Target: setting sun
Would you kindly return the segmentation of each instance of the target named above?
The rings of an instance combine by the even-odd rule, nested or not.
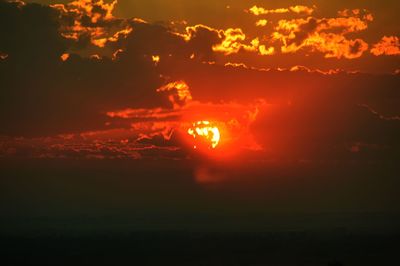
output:
[[[209,121],[200,121],[193,123],[193,127],[189,128],[187,132],[190,135],[194,138],[195,142],[194,148],[197,149],[199,145],[214,149],[218,146],[220,139],[220,132],[218,128],[210,123]]]
[[[400,27],[399,20],[400,0],[309,0],[305,1],[217,0],[0,0],[0,37],[0,71],[0,213],[1,265],[84,264],[117,265],[135,262],[140,265],[307,265],[330,266],[357,265],[391,265],[400,260],[397,251],[400,229]]]

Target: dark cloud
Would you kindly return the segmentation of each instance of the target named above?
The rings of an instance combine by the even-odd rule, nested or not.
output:
[[[1,35],[6,37],[0,42],[0,50],[3,56],[0,62],[2,90],[0,119],[3,124],[1,134],[31,135],[57,133],[102,127],[107,111],[134,106],[150,107],[161,106],[169,106],[170,102],[155,91],[165,82],[160,71],[151,60],[156,54],[164,67],[173,66],[176,61],[188,60],[194,52],[199,60],[212,57],[210,43],[215,37],[208,38],[206,32],[198,34],[188,43],[182,37],[172,33],[165,25],[149,24],[139,20],[119,20],[112,18],[106,19],[101,16],[92,24],[85,25],[84,29],[78,27],[79,37],[75,40],[65,35],[65,27],[77,20],[76,16],[67,23],[65,17],[58,8],[53,8],[36,4],[20,4],[1,1]],[[92,30],[101,28],[101,32],[115,32],[114,27],[118,23],[134,27],[134,34],[129,34],[110,42],[106,41],[104,55],[88,57],[91,50],[95,52],[89,34]],[[61,61],[61,56],[66,53],[69,55]],[[91,12],[92,18],[97,16]],[[80,15],[80,19],[86,16]]]
[[[58,12],[50,7],[37,4],[20,5],[18,2],[10,3],[4,1],[0,1],[0,33],[2,37],[0,44],[0,50],[8,54],[8,61],[11,61],[17,67],[31,68],[30,64],[39,65],[53,64],[58,59],[59,55],[67,49],[67,44],[65,40],[59,33],[60,24],[58,20]]]
[[[104,123],[103,113],[113,108],[128,106],[141,102],[145,105],[158,104],[155,95],[154,88],[161,85],[161,80],[152,63],[139,52],[128,60],[113,61],[108,58],[92,59],[73,54],[64,62],[60,59],[61,55],[69,50],[69,45],[73,45],[71,41],[61,35],[58,12],[52,8],[35,4],[20,5],[1,1],[0,9],[1,15],[1,35],[5,36],[0,43],[0,50],[9,56],[0,62],[1,73],[0,78],[2,85],[1,110],[2,134],[13,134],[22,135],[55,133],[63,131],[75,131],[84,127],[97,127]]]

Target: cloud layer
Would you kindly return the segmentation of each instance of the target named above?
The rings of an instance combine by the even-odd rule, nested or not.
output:
[[[116,2],[79,0],[66,4],[42,5],[0,1],[0,34],[5,37],[0,42],[0,77],[2,96],[0,100],[1,156],[14,156],[25,154],[35,157],[134,158],[157,157],[180,159],[192,156],[184,136],[185,126],[205,117],[217,121],[226,132],[225,139],[235,143],[246,156],[255,153],[264,160],[291,158],[299,160],[366,158],[375,160],[392,159],[399,154],[400,147],[397,138],[400,124],[397,118],[400,114],[399,75],[389,73],[398,70],[399,38],[389,33],[380,39],[369,41],[361,34],[369,29],[374,20],[372,13],[363,9],[340,10],[336,16],[322,16],[316,6],[291,6],[273,10],[256,6],[242,12],[253,28],[237,26],[219,28],[201,24],[189,25],[185,22],[167,22],[151,23],[138,18],[118,18],[113,14]],[[373,75],[357,72],[364,62],[390,70],[386,74]],[[340,69],[342,65],[351,67]]]

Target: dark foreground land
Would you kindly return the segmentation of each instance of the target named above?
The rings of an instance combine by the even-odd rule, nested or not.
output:
[[[295,266],[400,265],[400,215],[398,190],[400,166],[396,163],[349,163],[269,165],[263,163],[234,168],[226,165],[215,166],[210,172],[228,179],[204,184],[195,179],[197,162],[164,161],[0,160],[0,265],[180,265],[184,266],[199,265],[276,265]]]
[[[397,265],[400,261],[398,252],[399,248],[399,235],[354,235],[343,232],[322,233],[318,234],[303,232],[271,233],[215,233],[144,232],[117,236],[62,236],[40,237],[1,237],[1,265],[188,265],[317,265],[331,266],[348,265]]]

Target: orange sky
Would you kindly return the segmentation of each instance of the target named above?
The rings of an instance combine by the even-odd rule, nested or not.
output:
[[[11,36],[0,47],[3,80],[9,100],[3,104],[3,134],[6,138],[2,152],[11,156],[18,154],[19,145],[32,147],[34,156],[54,157],[65,156],[73,151],[76,155],[100,158],[117,157],[139,158],[157,156],[180,159],[192,156],[193,136],[187,134],[193,124],[199,121],[209,121],[220,129],[221,141],[215,148],[226,157],[255,153],[261,160],[305,160],[347,158],[366,150],[378,157],[383,150],[389,157],[398,147],[398,141],[393,137],[398,130],[399,100],[396,89],[399,83],[399,28],[395,25],[394,2],[380,5],[375,2],[347,1],[345,5],[336,1],[297,2],[281,1],[277,4],[267,4],[262,1],[223,1],[215,2],[171,1],[101,1],[78,0],[71,2],[51,2],[49,6],[16,2],[3,4],[4,20],[12,27],[3,29],[4,35]]]
[[[107,1],[103,0],[49,1],[0,1],[0,153],[0,204],[0,215],[9,217],[4,232],[24,230],[27,221],[44,220],[52,229],[58,217],[94,217],[100,221],[109,216],[113,228],[119,230],[122,224],[143,229],[181,230],[186,217],[195,217],[186,228],[222,231],[231,223],[231,230],[264,230],[276,212],[287,212],[297,217],[297,212],[399,212],[400,106],[400,31],[398,20],[399,1],[322,1],[253,1],[181,0]],[[279,218],[275,228],[296,226],[297,219]],[[399,226],[389,214],[383,218],[390,230]],[[345,218],[363,227],[371,221],[367,218]],[[338,223],[328,222],[336,230],[343,220]],[[305,219],[302,228],[313,227]],[[61,218],[60,226],[65,230],[65,220]],[[91,224],[77,224],[89,228]]]

